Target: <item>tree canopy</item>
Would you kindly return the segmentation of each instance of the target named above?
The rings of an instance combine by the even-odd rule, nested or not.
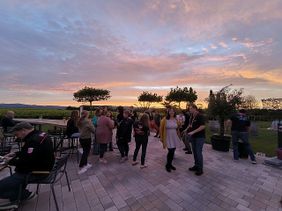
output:
[[[207,99],[208,103],[208,109],[209,115],[218,119],[220,124],[220,135],[224,136],[224,120],[228,119],[232,113],[234,113],[239,106],[240,106],[243,101],[242,92],[243,94],[243,89],[239,89],[239,90],[236,89],[232,90],[227,86],[222,88],[222,89],[215,93],[211,90],[210,91],[209,98]]]
[[[110,95],[110,91],[105,89],[98,89],[90,87],[85,86],[85,87],[79,90],[73,94],[74,98],[77,102],[88,102],[90,103],[90,107],[92,107],[92,102],[95,101],[100,101],[109,99],[111,97]]]
[[[247,109],[253,109],[258,108],[258,102],[255,97],[256,96],[250,95],[245,96],[243,97],[243,101],[241,105],[242,108]]]
[[[260,100],[262,101],[263,108],[266,109],[273,109],[275,110],[282,109],[282,98],[266,98],[268,99],[264,99]]]
[[[196,91],[194,91],[192,87],[188,88],[187,87],[181,88],[177,86],[176,88],[171,88],[170,92],[166,95],[165,100],[166,101],[170,104],[170,102],[177,102],[180,109],[180,106],[181,102],[194,103],[197,99],[197,95]]]
[[[142,105],[140,106],[146,109],[148,109],[151,105],[153,103],[158,103],[162,101],[163,97],[156,94],[157,93],[152,93],[145,91],[143,91],[138,97],[138,102]]]

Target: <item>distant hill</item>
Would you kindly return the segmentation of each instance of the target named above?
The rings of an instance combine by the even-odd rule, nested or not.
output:
[[[64,109],[67,107],[65,106],[52,106],[48,105],[44,106],[40,105],[36,105],[20,104],[0,104],[0,108],[10,108],[8,109],[13,108],[31,108],[46,109]]]

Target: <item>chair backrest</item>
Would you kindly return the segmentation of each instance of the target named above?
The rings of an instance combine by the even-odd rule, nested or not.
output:
[[[61,179],[66,170],[67,163],[69,156],[69,154],[65,154],[60,157],[56,159],[53,167],[49,175],[46,179],[47,180],[51,183],[54,183]]]

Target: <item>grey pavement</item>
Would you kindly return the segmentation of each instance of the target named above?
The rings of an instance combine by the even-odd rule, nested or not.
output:
[[[237,162],[232,161],[232,152],[219,152],[212,150],[210,145],[204,145],[204,174],[201,176],[197,176],[192,172],[188,171],[189,167],[193,166],[193,156],[185,154],[182,148],[177,149],[174,161],[177,170],[170,173],[165,171],[166,151],[162,147],[158,139],[150,136],[146,160],[147,168],[141,170],[139,165],[133,166],[131,164],[132,156],[135,145],[134,140],[130,145],[130,153],[129,160],[123,164],[119,162],[119,154],[117,149],[113,152],[107,152],[105,156],[109,164],[101,164],[97,161],[99,156],[90,155],[90,161],[94,166],[85,173],[78,176],[78,166],[75,155],[70,158],[67,169],[70,177],[72,191],[69,192],[64,178],[57,184],[55,188],[60,208],[60,210],[71,211],[79,210],[84,211],[91,210],[96,211],[103,210],[112,211],[119,210],[123,211],[132,210],[163,210],[193,210],[197,211],[202,210],[247,210],[282,210],[280,202],[282,195],[282,171],[262,164],[263,159],[258,158],[258,165],[251,164],[250,160],[240,160]],[[55,210],[54,202],[48,185],[41,185],[39,196],[22,204],[19,210],[26,211],[38,211]],[[29,190],[35,190],[35,186],[30,185]],[[141,151],[140,150],[138,158],[140,162]]]

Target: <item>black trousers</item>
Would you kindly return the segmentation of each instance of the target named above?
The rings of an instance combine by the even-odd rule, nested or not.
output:
[[[167,161],[167,162],[166,166],[170,167],[172,164],[172,163],[174,156],[176,148],[168,148]]]
[[[120,151],[121,157],[128,156],[129,148],[128,141],[124,140],[118,140],[117,143],[119,151]]]
[[[91,138],[87,139],[79,139],[79,141],[83,150],[83,154],[82,154],[80,162],[79,167],[83,167],[83,166],[87,165],[88,161],[87,163],[88,158],[91,148]]]
[[[133,157],[133,161],[136,161],[137,159],[138,153],[141,146],[142,146],[141,159],[141,165],[144,165],[145,161],[146,152],[148,141],[148,137],[142,139],[141,138],[137,138],[135,139],[136,145],[136,146]]]
[[[103,158],[104,156],[104,154],[107,149],[107,144],[100,144],[100,151],[99,155],[100,153],[100,158]]]

